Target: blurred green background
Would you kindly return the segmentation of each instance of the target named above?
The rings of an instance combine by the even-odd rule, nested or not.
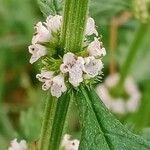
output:
[[[16,137],[21,139],[25,139],[29,142],[31,142],[38,139],[40,132],[41,121],[44,104],[44,99],[46,95],[41,89],[40,83],[36,80],[35,76],[38,71],[37,67],[29,64],[30,55],[28,52],[28,46],[30,45],[33,32],[34,32],[33,27],[38,21],[45,19],[41,12],[37,0],[0,0],[0,150],[6,150],[10,141]],[[90,9],[90,15],[95,19],[98,31],[102,36],[102,40],[107,51],[107,55],[104,61],[105,66],[104,70],[104,78],[108,76],[112,72],[120,72],[122,66],[126,59],[131,46],[137,37],[135,36],[138,29],[143,23],[143,19],[140,11],[139,15],[136,11],[136,7],[132,0],[128,0],[124,1],[120,0],[91,0]],[[137,52],[132,62],[131,67],[128,73],[132,76],[138,85],[142,95],[140,108],[139,108],[138,112],[124,116],[117,116],[128,128],[139,134],[145,133],[143,134],[147,139],[150,132],[149,125],[150,127],[150,51],[150,27],[149,24],[146,33],[142,35],[142,37],[136,47]],[[73,104],[69,118],[68,128],[68,132],[77,136],[80,129],[78,118],[76,105]],[[57,0],[57,4],[60,11],[62,7],[62,1]],[[53,7],[49,7],[50,11],[43,13],[48,14],[52,11],[53,13]],[[43,7],[40,8],[44,11]]]

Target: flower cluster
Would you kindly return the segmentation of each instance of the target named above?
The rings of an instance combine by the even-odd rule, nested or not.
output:
[[[103,64],[101,58],[106,55],[106,51],[102,43],[98,37],[98,33],[95,26],[95,22],[92,18],[88,18],[85,31],[85,44],[83,44],[82,57],[80,52],[75,54],[71,52],[68,52],[62,56],[60,55],[58,50],[60,44],[59,42],[61,29],[63,20],[62,21],[62,16],[57,15],[55,16],[49,16],[44,23],[40,22],[36,24],[35,28],[36,32],[32,39],[32,45],[29,46],[29,51],[32,55],[30,61],[31,65],[32,64],[37,61],[41,63],[43,67],[41,69],[41,73],[36,76],[39,81],[43,82],[42,90],[50,90],[52,96],[59,97],[67,90],[67,85],[71,85],[75,87],[79,86],[82,81],[94,78],[102,73]]]
[[[66,134],[65,133],[62,143],[62,148],[64,148],[66,150],[78,150],[79,146],[79,140],[75,139],[71,139],[70,135]]]
[[[135,15],[138,20],[139,18],[141,22],[142,21],[144,23],[150,20],[150,9],[149,11],[150,4],[150,0],[134,0],[133,6],[134,6],[135,11]]]
[[[117,98],[112,96],[110,92],[110,89],[114,88],[118,83],[120,78],[119,74],[115,74],[113,75],[109,75],[111,76],[107,77],[104,83],[105,84],[100,84],[97,88],[97,92],[100,97],[104,103],[112,112],[122,114],[131,113],[137,111],[137,110],[139,107],[140,102],[141,94],[133,80],[133,79],[128,77],[125,81],[124,86],[124,90],[128,96],[127,98],[122,97],[124,96],[117,97]]]
[[[11,146],[7,149],[10,150],[27,150],[27,146],[28,148],[26,141],[24,140],[19,141],[21,142],[17,142],[17,139],[13,139],[15,140],[11,141]]]

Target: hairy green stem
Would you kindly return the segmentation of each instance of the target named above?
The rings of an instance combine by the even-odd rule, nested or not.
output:
[[[85,28],[86,24],[88,9],[88,1],[90,0],[65,0],[64,16],[63,21],[63,25],[61,37],[61,45],[63,45],[64,46],[65,52],[71,51],[72,52],[77,52],[81,50],[83,45],[84,33]]]
[[[43,122],[41,135],[39,145],[39,150],[59,150],[60,145],[67,116],[67,114],[71,100],[71,95],[69,91],[65,93],[57,100],[52,97],[51,98],[47,100],[46,108],[45,109],[44,120]],[[69,51],[74,52],[79,51],[81,50],[83,45],[84,31],[86,23],[88,8],[88,0],[65,0],[64,14],[63,19],[63,25],[60,38],[61,48],[61,53],[64,54],[64,53]]]
[[[52,125],[54,120],[53,119],[55,115],[56,108],[57,102],[55,98],[53,98],[49,93],[46,101],[46,102],[44,114],[43,119],[41,134],[40,138],[39,145],[38,149],[41,150],[48,150],[49,142],[50,137],[52,130]]]
[[[59,150],[60,145],[63,133],[63,130],[65,125],[67,113],[68,112],[71,99],[70,94],[68,91],[67,93],[63,94],[58,100],[58,102],[55,115],[54,120],[53,126],[52,128],[51,137],[49,143],[49,149],[47,150]]]
[[[133,39],[133,43],[132,43],[130,48],[129,51],[127,58],[124,63],[121,71],[121,76],[120,83],[118,84],[122,85],[123,84],[125,79],[129,72],[135,57],[136,57],[137,51],[138,53],[139,48],[138,48],[139,46],[142,42],[145,36],[143,36],[147,33],[147,29],[149,24],[141,24],[137,32],[134,41]]]

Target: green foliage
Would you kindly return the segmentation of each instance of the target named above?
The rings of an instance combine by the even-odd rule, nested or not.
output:
[[[132,5],[132,1],[130,0],[123,1],[119,0],[91,0],[90,7],[90,15],[92,15],[95,19],[96,17],[97,24],[98,26],[109,24],[111,18],[118,15],[119,14],[124,11],[126,11],[130,10]]]
[[[62,10],[63,6],[62,8],[63,4],[63,0],[38,0],[38,3],[41,10],[44,15],[47,16],[52,15],[61,14]]]
[[[105,150],[109,149],[122,150],[127,150],[131,149],[140,150],[146,150],[150,149],[150,142],[147,141],[143,139],[143,138],[133,134],[124,127],[106,108],[97,95],[92,87],[84,88],[86,87],[81,87],[79,92],[77,93],[76,98],[80,111],[82,127],[82,133],[81,138],[80,145],[79,149],[84,150],[84,149],[88,149],[101,150],[99,149]]]
[[[31,101],[30,100],[31,105],[27,110],[21,111],[20,116],[19,122],[20,120],[19,130],[20,136],[25,138],[27,141],[31,142],[37,140],[37,139],[40,135],[41,123],[43,108],[43,103],[45,96],[42,95],[46,95],[40,92],[42,90],[40,89],[36,90],[30,89],[30,92],[28,97]]]
[[[43,96],[41,93],[41,89],[33,89],[27,86],[23,86],[21,82],[23,80],[22,73],[26,72],[31,86],[35,88],[39,86],[35,78],[36,68],[29,65],[28,61],[30,56],[29,56],[27,48],[31,39],[33,32],[33,25],[42,19],[41,14],[37,5],[37,0],[0,0],[0,20],[1,24],[0,31],[0,149],[6,150],[11,140],[17,137],[23,138],[30,142],[34,140],[38,140],[40,134],[39,130],[41,126],[42,118],[41,120],[43,109]],[[98,98],[90,98],[93,92],[90,91],[85,94],[87,98],[80,92],[77,94],[81,97],[77,99],[78,105],[76,109],[80,108],[80,112],[84,114],[79,116],[86,126],[82,126],[82,131],[81,142],[83,146],[80,146],[81,149],[85,150],[87,145],[92,149],[95,145],[95,149],[109,148],[108,146],[117,142],[116,146],[120,145],[120,140],[124,141],[128,141],[127,143],[135,144],[139,145],[139,140],[134,141],[137,137],[122,127],[125,130],[120,134],[121,129],[119,124],[116,130],[116,119],[108,113],[109,117],[106,119],[102,114],[108,112],[106,111]],[[149,104],[150,106],[150,85],[149,87],[150,71],[149,67],[150,59],[150,44],[149,40],[150,36],[150,28],[148,27],[147,33],[144,35],[143,40],[139,43],[137,48],[138,50],[137,54],[132,63],[132,65],[128,75],[133,76],[139,86],[142,94],[141,106],[138,112],[132,115],[128,115],[124,118],[119,115],[120,120],[128,124],[132,123],[133,127],[135,127],[137,133],[142,130],[142,137],[149,139],[150,113]],[[110,65],[111,52],[109,47],[110,35],[110,23],[112,19],[126,11],[132,12],[132,0],[92,0],[90,3],[90,11],[89,16],[94,17],[99,33],[103,35],[104,44],[107,49],[107,54],[104,65],[106,67],[103,69],[105,76],[109,75],[108,69]],[[118,37],[116,51],[114,55],[118,64],[118,73],[122,65],[126,60],[131,44],[136,35],[135,32],[139,26],[139,22],[133,17],[128,20],[118,28]],[[62,14],[63,0],[38,0],[38,3],[44,15],[46,16],[54,14]],[[75,130],[75,135],[79,135],[79,128],[75,127],[69,132],[73,133]],[[19,96],[19,90],[23,88],[25,92],[25,96],[23,95]],[[79,126],[77,120],[74,120],[75,124]],[[128,132],[125,138],[124,136],[124,132]],[[71,113],[76,113],[77,110],[71,111]],[[113,118],[110,122],[111,124],[107,121],[111,118]],[[132,137],[128,140],[126,137],[130,137]],[[94,105],[90,104],[94,101]],[[14,116],[13,112],[17,112]],[[59,120],[57,120],[57,121],[59,125]],[[73,120],[74,115],[72,115]]]
[[[140,131],[146,127],[149,127],[150,125],[150,118],[149,120],[150,110],[149,108],[150,104],[150,99],[149,101],[150,95],[150,81],[147,81],[147,84],[146,82],[143,88],[144,90],[141,101],[141,104],[138,112],[134,114],[129,117],[128,117],[126,122],[132,122],[130,123],[134,124],[134,130],[139,133],[139,131]],[[146,129],[145,132],[147,131]]]
[[[0,135],[2,136],[11,139],[9,138],[14,138],[12,137],[16,135],[16,134],[12,126],[6,113],[5,113],[3,108],[0,108]]]
[[[148,140],[149,142],[150,140],[150,128],[144,128],[141,133],[141,134],[143,137],[144,138]]]
[[[137,82],[142,84],[144,81],[145,80],[149,80],[150,74],[150,70],[146,68],[150,67],[149,66],[150,55],[150,51],[148,50],[150,46],[149,40],[150,30],[149,24],[146,26],[148,26],[146,31],[141,40],[141,36],[142,38],[141,34],[138,39],[138,37],[135,36],[137,35],[135,31],[135,34],[133,31],[129,33],[129,31],[126,33],[124,43],[120,44],[119,46],[119,50],[117,54],[117,59],[120,65],[121,68],[122,66],[122,65],[125,61],[127,58],[128,53],[129,53],[130,46],[134,44],[132,43],[133,39],[132,40],[131,34],[133,34],[135,38],[136,37],[135,44],[136,45],[140,44],[138,45],[140,46],[136,47],[137,53],[133,60],[132,65],[129,71],[129,74],[131,74]],[[144,33],[143,31],[142,29],[142,33]],[[145,26],[144,28],[146,28]],[[139,43],[138,41],[139,39]]]

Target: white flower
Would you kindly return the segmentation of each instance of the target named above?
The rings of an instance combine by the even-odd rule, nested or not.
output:
[[[25,140],[21,140],[20,142],[17,142],[17,139],[13,139],[15,140],[11,141],[11,146],[7,149],[10,150],[27,150],[27,144]]]
[[[70,135],[66,134],[65,135],[62,142],[62,147],[66,149],[64,150],[78,150],[79,146],[79,140],[76,139],[72,140],[71,139]]]
[[[53,77],[54,72],[45,70],[43,70],[42,69],[41,74],[37,74],[36,77],[39,81],[44,82],[43,86],[42,84],[42,89],[45,91],[49,89],[51,86],[51,81]]]
[[[91,57],[84,58],[85,62],[84,67],[84,72],[90,77],[94,77],[98,75],[100,72],[101,74],[101,71],[103,67],[102,61],[99,59],[95,59],[95,58],[91,56]]]
[[[50,88],[52,84],[52,80],[45,80],[44,84],[42,86],[42,90],[47,91],[49,88],[50,90]]]
[[[98,95],[106,106],[106,107],[110,109],[112,104],[111,100],[112,102],[112,99],[107,88],[104,84],[101,84],[97,86],[96,91]]]
[[[32,64],[38,60],[38,59],[47,54],[47,52],[46,47],[43,46],[39,44],[33,44],[35,45],[31,45],[28,47],[29,51],[32,55],[30,59],[30,63]]]
[[[46,20],[46,24],[49,30],[53,32],[56,32],[60,30],[62,25],[62,16],[59,15],[51,16],[52,15],[48,16]]]
[[[138,95],[138,98],[131,97],[127,102],[126,105],[128,113],[129,112],[136,112],[138,110],[140,103],[140,95]]]
[[[112,88],[116,86],[119,81],[120,77],[118,73],[114,73],[116,74],[113,74],[109,76],[105,79],[105,84],[108,88]]]
[[[93,18],[89,17],[87,21],[85,34],[89,36],[93,34],[96,34],[94,35],[98,36],[98,33],[95,26],[95,22]]]
[[[69,52],[63,56],[63,63],[60,67],[60,71],[61,69],[62,73],[66,73],[69,72],[69,71],[71,68],[76,62],[77,58],[73,53]]]
[[[139,90],[134,82],[134,80],[130,77],[128,77],[125,82],[125,85],[124,86],[127,93],[130,97],[129,98],[126,105],[128,106],[126,106],[128,111],[131,112],[136,112],[139,107],[140,103],[141,94]]]
[[[69,72],[69,82],[75,87],[79,86],[79,85],[83,80],[83,67],[84,61],[82,57],[78,57],[77,61],[76,62],[72,67]]]
[[[52,96],[58,97],[57,98],[61,96],[63,92],[65,92],[67,90],[66,86],[64,82],[64,78],[63,75],[57,75],[59,76],[55,76],[52,80],[51,85],[51,92]]]
[[[104,47],[103,48],[101,42],[99,42],[98,37],[97,39],[95,36],[94,41],[91,42],[88,47],[87,50],[88,51],[90,56],[98,57],[105,56],[106,55],[106,51]]]
[[[99,96],[108,109],[109,109],[113,112],[121,114],[125,114],[126,112],[126,104],[124,100],[122,99],[118,99],[120,98],[116,99],[112,98],[112,97],[109,92],[108,89],[109,88],[105,85],[103,84],[99,84],[101,85],[97,86],[96,91]]]
[[[111,101],[112,103],[110,108],[113,112],[121,114],[125,114],[126,112],[126,104],[124,99],[114,99]]]
[[[41,74],[37,74],[36,77],[39,81],[44,82],[48,80],[51,80],[53,76],[54,72],[45,70],[43,70],[42,69]]]
[[[52,95],[53,96],[57,97],[57,98],[61,96],[63,92],[65,92],[67,89],[64,82],[64,76],[62,75],[53,76],[54,72],[50,71],[43,70],[42,69],[41,74],[37,74],[36,77],[40,81],[44,83],[42,86],[42,89],[45,91],[49,89],[50,89],[50,91]]]
[[[60,71],[61,69],[62,73],[67,73],[68,71],[69,75],[69,82],[75,87],[79,86],[79,85],[83,80],[83,71],[84,59],[81,57],[77,57],[72,53],[68,52],[68,53],[64,55],[63,59],[63,63],[60,67]]]
[[[111,110],[116,113],[123,114],[130,112],[136,112],[139,107],[140,103],[141,94],[137,87],[132,78],[126,78],[124,85],[124,89],[128,97],[125,101],[125,99],[121,97],[115,98],[112,97],[109,90],[114,87],[118,84],[120,78],[119,74],[114,74],[112,75],[107,77],[104,83],[105,84],[100,84],[97,88],[97,92],[100,97],[107,107]]]
[[[36,31],[36,32],[32,39],[32,44],[34,44],[44,42],[48,42],[50,40],[51,36],[51,31],[48,30],[42,23],[43,22],[38,22],[35,27]]]

